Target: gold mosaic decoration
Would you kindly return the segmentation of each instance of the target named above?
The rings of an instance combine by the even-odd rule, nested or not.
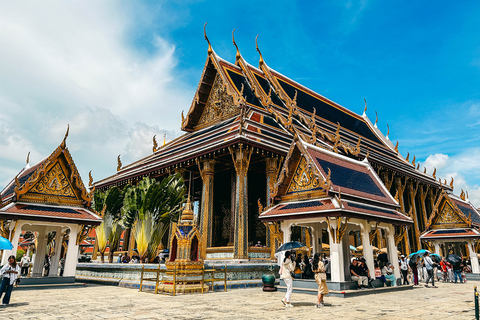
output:
[[[287,190],[287,193],[299,192],[304,191],[315,189],[320,186],[319,179],[315,176],[311,167],[307,163],[305,157],[302,157],[296,169],[289,186]]]
[[[433,211],[426,225],[428,229],[455,228],[466,227],[471,227],[471,217],[466,217],[463,213],[457,206],[449,197],[443,189],[442,193],[439,197],[436,203]]]
[[[46,174],[30,191],[32,192],[39,193],[55,195],[70,197],[76,197],[59,163],[57,162]]]
[[[447,224],[464,223],[464,222],[455,212],[451,206],[447,203],[446,203],[443,208],[440,215],[435,223],[436,224]]]
[[[217,75],[212,88],[208,99],[198,123],[196,127],[202,127],[212,123],[218,121],[222,120],[239,113],[239,108],[235,104],[232,96],[228,94],[227,90],[224,85],[222,79]]]

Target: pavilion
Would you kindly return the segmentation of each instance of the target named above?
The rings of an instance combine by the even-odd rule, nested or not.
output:
[[[44,258],[46,254],[51,254],[50,277],[56,277],[60,259],[65,256],[64,277],[74,277],[75,273],[80,243],[85,239],[92,227],[99,225],[102,220],[90,207],[93,196],[93,188],[89,193],[83,183],[70,153],[66,146],[67,131],[65,137],[61,143],[50,156],[31,166],[27,157],[27,164],[7,186],[0,192],[0,231],[2,236],[10,240],[13,245],[13,249],[3,251],[2,264],[6,263],[8,256],[16,253],[21,235],[27,231],[36,232],[35,253],[33,261],[32,277],[41,277],[44,265]]]

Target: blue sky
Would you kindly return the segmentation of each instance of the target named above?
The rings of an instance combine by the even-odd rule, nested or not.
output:
[[[365,97],[368,103],[367,114],[373,122],[378,111],[380,127],[385,134],[389,123],[391,140],[398,140],[400,153],[415,155],[430,174],[437,166],[437,176],[448,179],[455,177],[455,193],[459,194],[461,188],[468,190],[473,204],[480,206],[480,19],[480,3],[438,1],[434,3],[389,1],[319,1],[315,2],[269,1],[220,2],[216,1],[141,1],[134,4],[126,1],[90,1],[74,2],[52,1],[14,3],[0,0],[0,164],[0,189],[24,166],[27,152],[32,151],[31,162],[38,161],[49,154],[62,140],[66,125],[70,123],[70,136],[67,142],[85,182],[91,169],[95,181],[115,173],[117,155],[122,154],[123,163],[127,164],[151,152],[152,136],[167,133],[168,140],[180,135],[180,112],[189,108],[207,56],[207,45],[203,37],[203,23],[208,22],[207,33],[217,55],[234,63],[235,51],[230,37],[234,27],[236,41],[245,60],[258,66],[258,55],[255,49],[255,36],[259,34],[259,46],[268,65],[278,71],[359,114],[363,112]]]

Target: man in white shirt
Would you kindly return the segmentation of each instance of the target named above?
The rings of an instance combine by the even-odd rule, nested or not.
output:
[[[403,277],[403,283],[404,285],[408,285],[409,284],[407,276],[408,274],[408,261],[406,260],[404,255],[401,255],[401,260],[399,261],[400,269],[401,272]]]
[[[429,256],[429,252],[426,252],[424,256],[424,262],[427,273],[427,277],[425,287],[429,287],[428,284],[431,279],[433,289],[434,288],[437,288],[434,283],[434,276],[433,274],[434,264],[432,260]]]

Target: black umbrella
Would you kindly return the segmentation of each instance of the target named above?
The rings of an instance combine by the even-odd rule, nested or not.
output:
[[[303,243],[296,241],[290,241],[292,242],[288,242],[279,247],[276,251],[277,252],[283,251],[296,249],[306,247]]]
[[[457,255],[453,254],[449,254],[446,258],[446,261],[452,264],[457,264],[461,262],[462,260],[462,258]]]
[[[382,253],[378,255],[377,258],[380,261],[386,262],[388,261],[388,257],[387,253]]]

